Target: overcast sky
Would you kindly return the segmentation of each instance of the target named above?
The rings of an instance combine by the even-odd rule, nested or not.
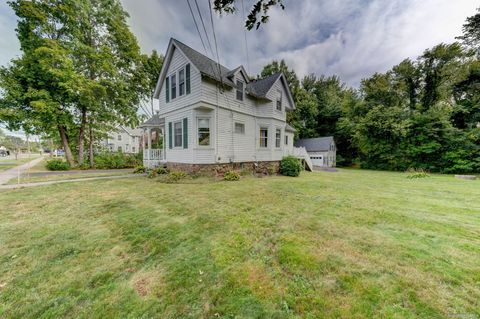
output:
[[[329,75],[336,74],[349,85],[358,86],[361,79],[377,72],[384,72],[407,57],[416,57],[426,49],[442,42],[452,42],[461,32],[461,28],[466,18],[476,13],[475,9],[480,6],[480,0],[339,0],[335,1],[319,0],[285,0],[286,10],[275,9],[270,12],[270,21],[259,30],[246,32],[248,48],[248,62],[245,45],[241,6],[236,15],[213,16],[221,63],[232,69],[242,63],[250,74],[256,75],[264,65],[275,59],[282,59],[301,76],[311,73]],[[186,0],[121,0],[130,15],[129,22],[144,52],[156,49],[164,55],[170,37],[176,38],[202,52],[202,46],[188,7]],[[15,31],[16,19],[5,0],[0,0],[0,65],[4,65],[19,53]],[[198,0],[210,38],[213,43],[207,0]],[[246,10],[251,7],[253,0],[244,0]],[[194,9],[194,1],[190,0]]]

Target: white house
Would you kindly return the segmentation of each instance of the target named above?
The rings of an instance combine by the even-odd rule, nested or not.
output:
[[[118,126],[116,129],[111,132],[109,132],[107,137],[102,143],[108,150],[113,152],[118,151],[126,153],[138,153],[141,149],[142,138],[143,130],[139,129],[130,128],[122,126]]]
[[[309,155],[313,166],[324,167],[336,167],[336,145],[333,136],[329,136],[327,137],[311,138],[305,139],[301,139],[295,142],[295,146],[300,147],[304,147]]]
[[[286,112],[294,109],[295,105],[285,77],[281,72],[262,79],[251,80],[242,65],[230,70],[177,40],[171,39],[168,46],[163,67],[160,74],[154,96],[158,101],[159,113],[140,126],[147,134],[144,153],[144,164],[150,167],[162,164],[173,166],[185,166],[190,167],[211,164],[237,164],[271,162],[278,162],[286,155],[295,154],[301,157],[307,156],[304,149],[294,149],[293,140],[295,130],[286,123]],[[152,135],[154,131],[165,138],[162,149],[153,148]]]

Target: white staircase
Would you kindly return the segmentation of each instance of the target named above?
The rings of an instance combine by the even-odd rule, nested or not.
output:
[[[299,158],[303,160],[304,160],[305,165],[305,169],[310,170],[308,171],[313,171],[313,165],[308,153],[307,152],[305,148],[306,147],[294,147],[292,156]]]

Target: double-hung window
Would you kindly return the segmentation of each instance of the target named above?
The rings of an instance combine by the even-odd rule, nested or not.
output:
[[[288,145],[288,135],[285,135],[285,145]]]
[[[236,83],[236,99],[240,101],[243,101],[244,95],[244,83],[241,81],[237,80]]]
[[[243,123],[235,122],[235,127],[234,129],[236,134],[240,134],[244,135],[245,133],[245,124]]]
[[[181,121],[180,121],[174,123],[174,147],[182,147],[183,137],[182,130],[183,132],[182,123]]]
[[[198,145],[201,146],[209,146],[210,144],[210,119],[208,118],[198,118],[197,122],[198,136]]]
[[[176,88],[177,88],[176,83],[176,74],[172,74],[170,78],[171,86],[171,98],[172,100],[176,98],[177,91]]]
[[[282,91],[278,90],[277,93],[276,106],[276,110],[281,111],[282,111]]]
[[[280,148],[281,146],[281,131],[280,129],[276,129],[275,142],[275,146],[276,148]]]
[[[268,129],[266,128],[260,128],[260,147],[263,148],[267,148],[268,146]]]
[[[183,69],[181,69],[178,74],[179,80],[179,96],[183,96],[185,93],[185,70]]]

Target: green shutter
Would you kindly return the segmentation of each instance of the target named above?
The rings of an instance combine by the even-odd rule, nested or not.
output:
[[[183,120],[183,148],[186,149],[188,148],[188,120],[189,119],[185,118]]]
[[[166,101],[168,104],[169,100],[170,86],[169,80],[169,77],[167,77],[166,80]]]
[[[187,64],[186,67],[186,94],[190,94],[191,89],[190,82],[190,64]]]
[[[169,122],[168,125],[168,137],[169,145],[169,149],[172,149],[173,143],[172,144],[173,139],[172,134],[172,122]]]

